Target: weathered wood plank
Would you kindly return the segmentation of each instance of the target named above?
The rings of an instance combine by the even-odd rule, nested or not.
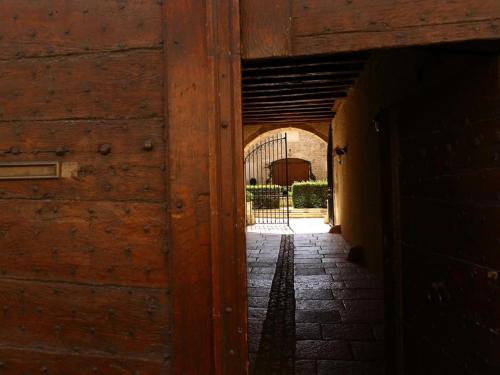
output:
[[[373,49],[483,39],[500,38],[500,3],[496,0],[477,1],[473,0],[456,1],[442,0],[377,0],[357,0],[353,1],[335,0],[292,0],[289,11],[279,13],[273,6],[273,2],[243,0],[242,9],[250,9],[251,13],[242,12],[243,41],[251,40],[244,45],[244,59],[256,59],[277,56],[297,56],[357,51]],[[284,28],[285,22],[280,20],[280,13],[291,17],[291,27]],[[270,36],[275,29],[284,30],[285,35],[278,38]],[[272,20],[258,19],[259,14],[271,14],[276,13]],[[268,21],[271,25],[267,29],[259,23]],[[289,43],[283,48],[285,39]]]
[[[293,54],[300,55],[304,53],[332,53],[394,47],[408,47],[410,46],[483,39],[496,39],[500,37],[500,19],[491,19],[493,20],[474,22],[467,22],[452,24],[421,26],[413,28],[405,28],[393,31],[363,31],[352,33],[324,34],[326,35],[297,37],[294,39]]]
[[[170,362],[166,360],[159,361],[134,359],[99,355],[89,355],[73,353],[36,350],[28,350],[21,348],[12,348],[0,347],[0,360],[3,365],[2,369],[5,374],[34,374],[44,372],[51,374],[83,374],[88,375],[95,374],[118,375],[134,375],[138,373],[152,375],[166,375],[170,374]]]
[[[164,287],[168,284],[166,265],[165,239],[165,223],[166,217],[164,205],[158,204],[60,201],[0,200],[0,249],[0,277],[76,282],[94,284],[109,284],[127,286]]]
[[[165,95],[167,99],[168,123],[168,158],[170,187],[169,218],[171,231],[169,241],[172,250],[171,261],[173,294],[172,299],[174,333],[173,346],[176,354],[173,365],[173,373],[214,373],[214,343],[211,254],[211,233],[210,178],[208,141],[211,137],[208,122],[214,107],[214,97],[209,97],[213,77],[208,60],[207,33],[207,1],[191,0],[182,2],[166,1],[164,8],[166,23],[164,38],[165,47],[166,75]],[[192,307],[195,300],[197,308]]]
[[[0,26],[0,59],[9,59],[14,57],[31,56],[43,56],[59,54],[69,54],[148,47],[159,47],[161,42],[161,6],[159,1],[155,0],[124,1],[106,0],[76,0],[72,1],[58,0],[41,0],[37,1],[19,0],[5,0],[0,2],[0,13],[3,17]]]
[[[244,52],[244,57],[251,58],[278,56],[285,56],[289,54],[290,46],[291,11],[289,0],[276,0],[272,1],[264,0],[245,0],[241,2],[241,21],[243,33],[242,36],[242,48]]]
[[[500,4],[495,0],[485,0],[481,1],[469,0],[458,1],[440,0],[422,0],[418,1],[412,0],[358,0],[354,1],[336,0],[292,0],[293,28],[294,37],[342,33],[396,31],[400,29],[423,27],[434,25],[475,22],[493,19],[500,16]]]
[[[43,120],[77,118],[131,118],[160,116],[162,112],[162,62],[160,50],[142,50],[117,53],[37,59],[24,59],[0,62],[0,121],[21,120]]]
[[[0,291],[3,307],[0,322],[0,346],[17,347],[32,349],[81,353],[88,355],[120,355],[128,358],[162,360],[171,353],[167,342],[169,335],[169,300],[164,290],[100,287],[90,288],[86,286],[71,285],[63,283],[46,283],[9,280],[0,280]]]
[[[0,128],[0,162],[58,160],[62,163],[63,177],[56,180],[38,180],[0,181],[0,198],[65,199],[88,200],[121,200],[162,201],[165,195],[164,168],[163,119],[145,119],[141,120],[64,121],[20,122],[4,123]],[[109,153],[104,155],[99,152],[107,144],[110,148]]]
[[[245,245],[244,240],[244,198],[243,185],[233,183],[242,180],[241,72],[240,63],[239,1],[235,0],[165,1],[165,16],[167,20],[165,31],[166,63],[167,76],[165,89],[168,106],[169,126],[170,226],[171,230],[173,303],[174,345],[174,372],[189,374],[247,374]],[[193,308],[193,300],[198,308]]]
[[[410,247],[404,247],[403,267],[406,287],[403,295],[406,311],[405,338],[408,331],[416,330],[419,337],[423,337],[427,344],[415,349],[415,352],[405,353],[409,356],[428,356],[429,345],[440,353],[431,364],[423,364],[421,370],[425,373],[431,365],[433,371],[440,362],[443,367],[437,371],[445,373],[450,370],[452,358],[456,358],[457,373],[463,372],[464,367],[469,367],[479,374],[495,373],[500,366],[500,359],[497,354],[500,348],[500,338],[496,332],[498,325],[498,316],[500,312],[500,300],[498,296],[498,283],[494,269],[481,267],[455,257],[444,257],[440,255],[418,251]],[[443,347],[450,356],[442,356]]]

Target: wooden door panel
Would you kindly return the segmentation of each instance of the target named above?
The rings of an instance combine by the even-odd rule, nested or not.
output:
[[[0,28],[0,59],[5,59],[28,56],[40,56],[68,54],[147,47],[161,47],[161,3],[157,0],[125,1],[99,0],[70,1],[62,0],[40,0],[34,1],[5,0],[0,3],[0,12],[3,16]]]
[[[8,278],[91,283],[97,285],[106,285],[167,287],[167,271],[165,267],[165,207],[161,204],[96,202],[11,200],[0,200],[0,230],[2,249],[0,253],[0,273]]]
[[[0,158],[0,162],[59,160],[62,166],[62,178],[55,180],[42,180],[0,181],[0,197],[5,198],[62,199],[89,200],[148,201],[161,202],[164,198],[166,189],[163,176],[164,162],[163,119],[142,119],[140,120],[104,120],[50,121],[38,122],[24,121],[5,124],[0,127],[0,138],[5,152]],[[102,147],[109,147],[109,153],[102,153]]]
[[[162,64],[160,51],[150,50],[138,50],[109,54],[87,55],[40,59],[27,59],[0,61],[1,80],[0,91],[0,120],[31,120],[117,118],[155,117],[162,115],[162,98],[161,94],[162,84]]]

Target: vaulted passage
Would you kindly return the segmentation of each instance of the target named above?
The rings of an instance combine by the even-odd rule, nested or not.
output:
[[[258,374],[290,374],[288,358],[280,351],[287,339],[295,338],[293,369],[296,374],[390,374],[429,375],[451,373],[489,375],[500,371],[498,324],[500,313],[498,239],[500,216],[498,193],[500,189],[500,44],[483,42],[442,45],[345,55],[245,61],[243,72],[243,106],[244,140],[251,140],[266,131],[285,132],[295,127],[328,139],[331,124],[332,137],[328,151],[328,171],[333,176],[328,203],[333,202],[329,215],[335,234],[293,234],[294,259],[295,321],[285,331],[282,325],[272,325],[276,304],[271,287],[282,276],[279,257],[280,239],[279,235],[247,233],[250,359]],[[295,192],[287,187],[281,190],[295,197]],[[298,230],[292,225],[286,232],[292,234]],[[285,304],[279,312],[283,314],[290,305]],[[274,164],[267,165],[272,176]],[[356,263],[347,261],[348,254]]]

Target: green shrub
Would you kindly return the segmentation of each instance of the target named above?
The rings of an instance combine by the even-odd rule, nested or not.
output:
[[[280,198],[283,194],[283,187],[279,185],[247,185],[246,189],[247,193],[247,200],[249,192],[251,194],[252,206],[255,209],[275,209],[280,207]]]
[[[328,190],[328,184],[324,179],[319,181],[309,181],[295,182],[292,186],[292,192],[293,206],[296,208],[327,208]]]
[[[246,202],[250,202],[253,198],[253,194],[249,191],[247,189],[246,194]]]

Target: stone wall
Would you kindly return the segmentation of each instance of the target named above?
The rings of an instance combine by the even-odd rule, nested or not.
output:
[[[326,179],[327,167],[327,143],[319,137],[305,130],[290,127],[273,130],[262,134],[249,143],[245,148],[245,155],[256,145],[268,138],[280,134],[287,134],[288,153],[288,157],[302,159],[311,162],[312,173],[317,180]],[[250,168],[246,166],[246,176],[247,184],[251,177],[256,177],[259,183],[265,183],[267,175],[269,177],[269,170],[268,165],[264,165],[258,170],[253,169],[250,173]],[[272,157],[267,160],[271,161],[280,159],[283,157],[279,156],[274,158]]]

